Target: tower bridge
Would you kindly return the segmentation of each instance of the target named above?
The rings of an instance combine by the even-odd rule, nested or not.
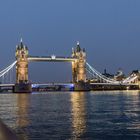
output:
[[[104,89],[104,87],[109,87],[110,90],[114,86],[116,87],[121,86],[125,87],[134,86],[139,86],[139,78],[140,78],[139,74],[133,74],[126,78],[121,81],[118,81],[114,79],[110,78],[107,77],[103,75],[91,66],[86,60],[86,52],[84,48],[82,50],[78,41],[76,47],[72,49],[72,54],[70,57],[56,56],[55,55],[49,56],[33,56],[29,55],[28,47],[23,44],[22,39],[21,42],[16,47],[16,51],[15,55],[16,57],[16,61],[0,72],[0,78],[5,76],[15,66],[16,66],[16,81],[14,85],[14,92],[19,92],[17,93],[24,92],[31,92],[32,90],[32,83],[28,82],[30,81],[28,77],[28,67],[29,63],[42,61],[43,62],[70,62],[72,65],[72,83],[74,86],[74,90],[80,90],[84,91],[85,90],[89,90],[92,88],[100,88]],[[89,79],[98,79],[99,83],[93,83],[89,82]],[[3,87],[10,86],[11,84],[4,84],[2,83],[0,87]],[[60,86],[61,84],[60,82],[60,84],[56,84],[57,86],[59,85]],[[52,84],[46,84],[48,86]],[[13,83],[12,83],[12,87],[13,87]],[[64,83],[61,85],[65,85]]]
[[[19,45],[16,48],[16,79],[15,92],[19,92],[23,90],[24,91],[31,91],[31,86],[29,82],[28,75],[28,66],[29,62],[36,61],[41,61],[58,62],[71,62],[72,64],[72,82],[75,83],[75,89],[80,90],[86,90],[87,86],[85,83],[86,83],[86,54],[85,49],[81,49],[79,42],[77,42],[77,44],[76,48],[72,50],[72,56],[70,57],[58,57],[54,55],[50,56],[41,56],[43,57],[35,56],[29,56],[29,54],[27,46],[24,45],[22,41],[21,41]],[[82,85],[81,83],[82,81]]]

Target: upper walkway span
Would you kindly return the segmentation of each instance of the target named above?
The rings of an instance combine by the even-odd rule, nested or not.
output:
[[[71,62],[77,60],[76,58],[68,57],[58,57],[54,55],[50,56],[41,56],[43,57],[35,56],[29,56],[28,59],[29,63],[31,61],[35,62],[34,61],[36,62],[37,61],[45,61],[58,62]]]

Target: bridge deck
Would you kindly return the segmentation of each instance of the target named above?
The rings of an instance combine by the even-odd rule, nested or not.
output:
[[[67,86],[70,85],[75,85],[72,83],[37,83],[39,84],[35,83],[31,84],[35,86],[36,85],[40,86],[51,85],[63,85]],[[135,85],[139,85],[137,84],[132,84],[134,83],[129,84],[125,84],[113,83],[90,83],[90,85],[109,85],[107,86],[115,85],[119,85],[130,86],[133,85],[131,86]],[[0,84],[0,87],[11,87],[15,86],[15,84]]]
[[[11,87],[15,86],[15,84],[0,84],[0,87]]]
[[[133,85],[131,86],[135,85],[139,85],[137,84],[133,83],[135,84],[131,83],[130,84],[128,83],[89,83],[92,85],[109,85],[107,86],[115,85],[119,85],[130,86]]]

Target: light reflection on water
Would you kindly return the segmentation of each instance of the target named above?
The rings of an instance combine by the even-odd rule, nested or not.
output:
[[[31,96],[28,94],[17,94],[17,105],[18,109],[17,112],[17,116],[23,116],[21,117],[17,117],[16,124],[18,126],[22,128],[23,127],[24,127],[28,126],[29,122],[28,113],[30,102],[29,97]]]
[[[7,125],[14,129],[19,136],[26,140],[29,139],[33,140],[34,139],[42,140],[51,139],[81,139],[85,140],[100,139],[140,139],[140,91],[99,91],[97,92],[58,92],[27,94],[0,94],[0,116]]]
[[[18,94],[16,95],[17,97],[17,108],[18,108],[16,113],[17,113],[16,125],[16,129],[15,127],[17,133],[18,133],[20,137],[19,138],[23,140],[28,140],[28,137],[24,129],[25,128],[29,125],[30,121],[29,123],[28,113],[29,115],[30,99],[30,94]]]
[[[86,111],[85,104],[86,100],[85,98],[85,94],[84,92],[81,92],[77,93],[71,93],[71,101],[72,115],[72,119],[73,133],[75,137],[80,137],[83,133],[84,135],[84,133],[86,129]]]

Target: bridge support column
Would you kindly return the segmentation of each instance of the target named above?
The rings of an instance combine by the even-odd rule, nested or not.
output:
[[[31,84],[30,82],[29,84],[28,75],[28,49],[22,42],[22,40],[18,46],[17,45],[16,52],[16,58],[17,62],[16,65],[16,83],[14,88],[14,92],[19,93],[30,93],[32,91]]]
[[[86,54],[85,49],[81,49],[79,42],[77,42],[77,44],[76,48],[72,50],[72,57],[77,59],[73,62],[72,63],[72,77],[73,79],[72,78],[74,85],[75,83],[75,91],[85,91],[90,90],[89,85],[86,80]]]
[[[31,93],[32,92],[32,88],[30,83],[16,83],[14,88],[14,92],[17,93]]]
[[[90,91],[90,84],[86,82],[85,82],[80,81],[74,84],[74,91]]]

